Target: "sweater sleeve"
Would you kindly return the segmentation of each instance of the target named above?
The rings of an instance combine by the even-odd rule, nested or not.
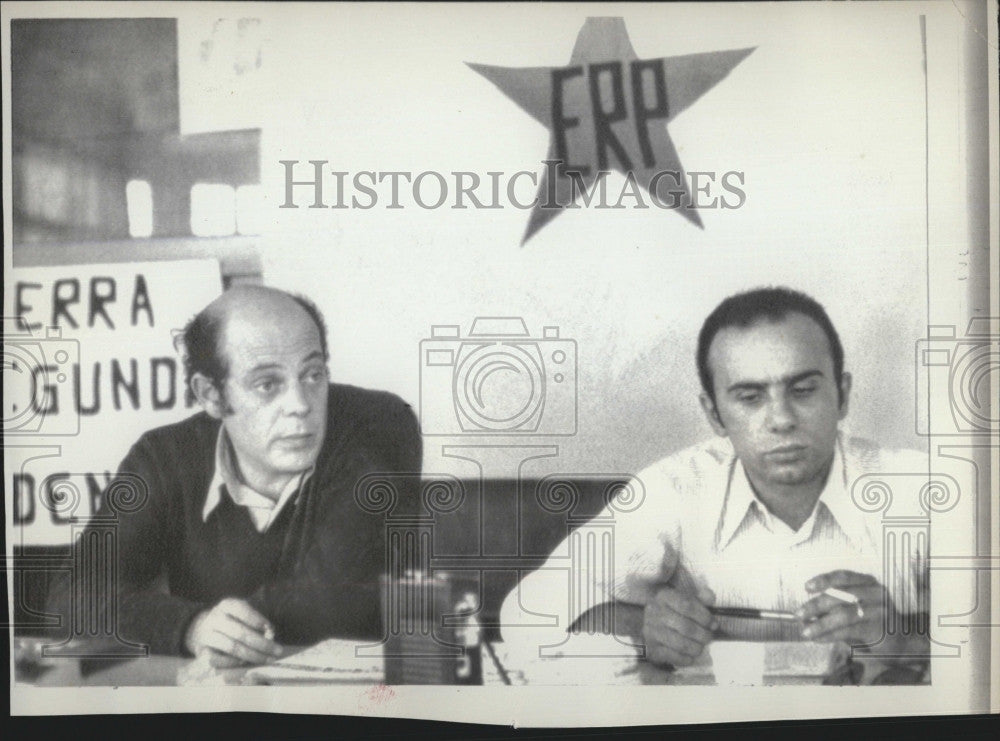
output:
[[[100,635],[116,641],[144,645],[154,654],[180,654],[184,652],[183,637],[192,618],[206,606],[167,593],[156,588],[156,581],[165,574],[171,527],[171,517],[178,517],[160,472],[170,464],[147,437],[142,437],[124,458],[115,477],[105,491],[100,507],[73,546],[71,571],[61,575],[50,596],[48,607],[70,626],[70,638],[91,638],[98,627]],[[92,577],[102,569],[112,577],[107,582]]]
[[[385,570],[385,530],[382,516],[360,515],[353,499],[354,479],[367,473],[400,473],[396,514],[415,513],[419,505],[419,474],[422,461],[422,442],[416,418],[409,406],[394,398],[394,403],[372,415],[365,425],[353,428],[355,437],[344,450],[352,448],[367,462],[367,470],[352,469],[352,480],[324,482],[312,493],[318,498],[315,519],[307,530],[308,542],[290,575],[264,583],[251,598],[251,602],[276,625],[278,640],[284,643],[312,643],[331,636],[350,638],[380,638],[380,576]],[[358,532],[346,532],[354,526],[358,526]]]

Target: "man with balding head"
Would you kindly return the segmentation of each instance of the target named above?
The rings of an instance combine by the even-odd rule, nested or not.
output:
[[[326,329],[319,311],[308,301],[271,288],[243,286],[228,290],[191,320],[182,336],[188,387],[203,410],[187,419],[143,434],[119,467],[119,482],[138,482],[146,502],[133,513],[118,514],[117,627],[121,638],[148,645],[153,653],[207,655],[215,666],[265,662],[281,653],[282,645],[311,643],[329,636],[379,638],[379,578],[386,565],[383,519],[357,506],[354,488],[370,472],[419,472],[422,446],[415,417],[409,406],[393,395],[328,382]],[[56,611],[66,611],[65,591],[56,594]],[[415,493],[403,491],[401,507],[411,506]]]

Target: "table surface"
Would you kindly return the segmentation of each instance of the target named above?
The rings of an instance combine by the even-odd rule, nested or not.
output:
[[[229,685],[260,684],[250,673],[255,667],[250,666],[231,669],[211,669],[204,661],[178,656],[151,655],[146,657],[123,659],[96,659],[58,658],[46,659],[41,667],[27,672],[21,667],[16,667],[16,681],[23,684],[44,687],[103,686],[107,687]],[[573,663],[579,659],[531,660],[505,665],[513,684],[559,685],[564,684],[632,685],[649,684],[696,685],[714,685],[711,674],[692,672],[671,672],[625,657],[619,657],[616,662],[598,663],[588,662],[587,671],[581,673]],[[275,685],[298,684],[339,684],[369,685],[374,683],[370,674],[361,678],[341,677],[328,681],[320,675],[313,679],[274,681]],[[488,652],[484,650],[482,656],[484,685],[500,686],[504,684]],[[765,677],[765,684],[820,684],[820,676],[786,676]],[[301,648],[289,648],[288,656],[298,652]],[[500,650],[502,660],[509,662]]]
[[[617,606],[613,632],[600,627],[592,633],[573,633],[567,638],[576,640],[575,648],[562,649],[564,655],[554,659],[539,657],[538,651],[518,652],[503,642],[488,644],[482,653],[483,681],[485,685],[505,685],[493,657],[497,658],[511,684],[612,686],[650,684],[711,685],[716,683],[711,666],[694,667],[673,672],[636,659],[628,646],[643,643],[634,636],[641,634],[641,612],[633,606]],[[15,656],[30,659],[24,662],[15,661],[15,682],[37,686],[152,686],[261,684],[261,678],[252,666],[222,670],[211,669],[203,659],[156,655],[126,659],[41,658],[41,641],[15,637]],[[339,674],[323,676],[321,672],[300,681],[265,681],[272,684],[320,683],[369,685],[382,681],[378,657],[361,662],[355,660],[355,651],[350,641],[334,641],[340,649],[332,663],[341,667]],[[762,684],[821,684],[824,678],[814,671],[797,675],[787,668],[764,675]],[[862,683],[870,683],[880,670],[874,665],[864,667]],[[284,655],[291,656],[302,651],[304,647],[288,647]],[[800,651],[796,645],[786,646],[795,654]],[[926,684],[930,679],[923,675],[918,681]],[[905,675],[898,683],[911,683]]]

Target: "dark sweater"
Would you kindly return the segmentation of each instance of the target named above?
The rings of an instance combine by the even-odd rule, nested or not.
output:
[[[279,643],[304,645],[331,636],[378,639],[381,635],[379,576],[386,570],[385,513],[360,508],[355,498],[355,487],[368,473],[408,473],[412,476],[394,477],[398,491],[393,516],[417,511],[422,440],[411,408],[392,394],[331,383],[329,392],[327,433],[311,478],[264,533],[257,533],[245,508],[236,505],[225,493],[206,521],[202,513],[215,465],[215,451],[220,422],[201,412],[179,423],[155,429],[142,436],[119,466],[118,481],[144,481],[145,503],[133,512],[117,513],[118,583],[118,636],[148,646],[153,653],[181,654],[186,629],[195,615],[226,597],[245,598],[274,623]],[[49,603],[51,612],[68,614],[69,578]],[[107,516],[114,486],[108,488],[100,513]],[[166,575],[169,590],[157,589],[154,582]],[[88,541],[86,532],[76,545],[78,551]]]

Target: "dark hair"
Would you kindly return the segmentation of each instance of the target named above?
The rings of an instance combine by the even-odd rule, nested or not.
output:
[[[781,287],[755,289],[726,298],[706,319],[699,333],[697,351],[697,368],[702,387],[714,403],[715,397],[712,374],[708,362],[708,354],[712,342],[719,331],[727,327],[747,327],[762,319],[779,321],[791,313],[800,313],[813,320],[822,328],[828,339],[834,368],[834,377],[838,390],[838,397],[842,396],[841,388],[844,354],[838,334],[822,305],[804,293]]]
[[[223,393],[224,385],[229,373],[228,361],[220,345],[221,336],[225,323],[225,318],[222,312],[210,306],[202,310],[189,321],[182,332],[180,338],[183,343],[183,356],[188,404],[194,400],[192,381],[194,375],[199,373],[208,378],[219,392]],[[324,360],[328,360],[327,329],[323,316],[315,304],[307,298],[279,291],[291,298],[304,309],[316,326],[320,336],[320,341]]]

